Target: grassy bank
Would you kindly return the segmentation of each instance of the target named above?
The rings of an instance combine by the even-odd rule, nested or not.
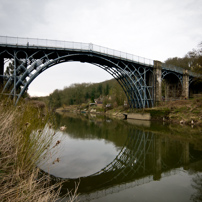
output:
[[[196,98],[187,100],[179,100],[167,102],[163,102],[157,107],[149,109],[144,110],[150,113],[153,120],[159,120],[178,124],[195,125],[202,126],[202,97],[198,97],[200,98]]]
[[[59,108],[55,111],[57,112],[71,112],[80,113],[84,112],[86,113],[105,114],[109,116],[118,117],[123,118],[123,114],[126,113],[126,114],[133,113],[150,113],[152,121],[153,120],[155,120],[167,122],[179,124],[194,125],[202,126],[202,97],[186,100],[179,100],[167,102],[161,102],[157,107],[142,109],[127,109],[123,107],[120,106],[116,108],[111,109],[107,109],[95,107],[90,107],[87,105],[72,105],[64,107]]]
[[[58,197],[60,192],[61,182],[50,186],[50,180],[49,176],[42,174],[36,166],[37,163],[46,153],[48,145],[51,140],[51,136],[49,133],[49,140],[43,133],[43,129],[46,123],[48,117],[45,113],[44,108],[36,105],[23,103],[17,107],[0,102],[0,201],[13,201],[17,202],[32,201],[55,201]]]

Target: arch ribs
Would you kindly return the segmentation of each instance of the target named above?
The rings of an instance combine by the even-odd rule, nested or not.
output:
[[[90,63],[98,66],[109,73],[116,79],[123,89],[127,97],[130,108],[139,108],[152,107],[154,102],[153,95],[151,89],[153,88],[153,84],[148,85],[146,80],[146,76],[148,72],[152,72],[152,68],[149,66],[144,66],[144,65],[128,61],[124,61],[121,59],[113,58],[108,56],[95,53],[92,51],[83,52],[85,51],[74,51],[52,50],[37,49],[33,50],[23,48],[17,49],[9,48],[5,48],[5,51],[0,52],[0,56],[14,60],[14,67],[13,71],[10,75],[4,76],[5,84],[1,94],[6,94],[13,99],[15,104],[17,104],[22,96],[28,88],[32,81],[44,71],[53,66],[62,63],[72,61],[77,61]]]
[[[10,37],[0,36],[0,87],[4,86],[0,94],[5,94],[13,98],[15,104],[17,104],[20,98],[34,79],[47,69],[57,64],[70,61],[77,61],[90,63],[100,67],[112,75],[122,87],[128,99],[128,102],[131,108],[142,108],[154,106],[154,102],[160,102],[162,98],[161,95],[162,92],[161,81],[170,74],[174,74],[179,80],[183,89],[183,96],[188,97],[188,88],[195,78],[201,78],[201,75],[182,69],[183,68],[167,65],[162,63],[119,51],[88,43],[83,43],[63,41],[28,38]],[[8,59],[12,60],[14,67],[10,73],[6,75],[4,73],[4,64]]]

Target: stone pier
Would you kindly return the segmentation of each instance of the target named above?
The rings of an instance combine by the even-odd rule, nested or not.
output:
[[[161,102],[162,100],[162,63],[159,61],[154,61],[154,86],[155,84],[154,89],[155,103]]]
[[[183,75],[183,79],[182,94],[182,98],[187,99],[189,98],[189,78],[188,71],[186,70],[184,70]]]

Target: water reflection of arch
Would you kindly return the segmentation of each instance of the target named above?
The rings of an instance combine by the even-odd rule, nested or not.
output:
[[[105,167],[99,171],[89,176],[82,177],[77,179],[68,179],[68,181],[64,183],[63,189],[65,194],[66,189],[74,189],[76,182],[80,181],[79,190],[80,194],[93,193],[104,189],[107,187],[111,189],[110,187],[116,187],[113,191],[117,192],[120,188],[122,189],[128,187],[124,185],[120,187],[120,184],[125,184],[129,182],[133,184],[132,186],[136,186],[154,180],[152,175],[153,171],[153,154],[155,137],[153,133],[144,131],[131,129],[124,146],[114,160],[109,164]]]
[[[64,190],[69,189],[73,189],[75,185],[75,181],[81,181],[79,187],[79,192],[82,194],[90,194],[107,188],[108,189],[112,190],[112,192],[116,192],[121,188],[117,185],[129,184],[127,183],[133,184],[130,186],[135,186],[150,182],[156,179],[160,179],[158,174],[162,172],[163,167],[161,166],[162,162],[157,158],[159,154],[161,145],[157,142],[161,142],[161,138],[160,138],[151,132],[138,130],[136,129],[131,129],[124,146],[114,160],[109,164],[105,167],[99,171],[89,176],[82,177],[77,179],[68,179],[68,181],[64,186]]]
[[[65,182],[63,187],[64,195],[67,189],[74,189],[76,182],[80,181],[79,192],[83,201],[102,197],[109,194],[116,193],[123,190],[148,183],[155,180],[158,180],[163,177],[171,175],[175,173],[177,168],[187,165],[191,162],[197,161],[194,159],[195,153],[190,148],[189,142],[183,141],[176,139],[171,141],[168,137],[157,135],[152,132],[139,130],[134,128],[131,128],[127,137],[125,144],[119,153],[113,161],[105,167],[99,171],[91,175],[75,179],[68,179],[68,182]],[[174,161],[170,161],[168,156],[172,156],[177,157]],[[172,148],[178,148],[175,150]]]
[[[189,143],[187,142],[172,141],[172,142],[168,139],[165,139],[161,140],[161,170],[164,171],[169,170],[173,168],[177,168],[187,163],[189,163]],[[170,146],[165,149],[168,151],[170,152],[166,154],[167,153],[163,151],[163,148],[166,147],[166,142]],[[177,147],[176,145],[177,143]]]
[[[120,172],[116,175],[121,177],[122,173],[126,176],[126,174],[133,172],[138,173],[140,168],[143,168],[144,173],[148,171],[148,174],[150,169],[146,169],[146,157],[151,154],[152,149],[153,151],[154,145],[154,135],[153,133],[137,130],[131,130],[124,146],[114,160],[104,168],[98,172],[92,175],[93,176],[101,175],[102,174],[107,172],[111,172],[119,170]]]

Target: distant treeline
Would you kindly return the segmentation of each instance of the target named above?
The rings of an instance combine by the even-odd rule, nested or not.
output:
[[[73,84],[68,87],[66,87],[62,90],[55,89],[53,93],[52,92],[49,96],[41,98],[41,99],[47,103],[49,107],[53,109],[70,105],[80,105],[84,103],[94,103],[96,98],[97,100],[99,97],[101,101],[102,100],[104,105],[108,103],[112,104],[112,106],[116,107],[124,104],[124,101],[127,101],[126,96],[122,88],[119,84],[115,79],[99,83],[91,83]]]
[[[202,74],[202,41],[195,50],[194,48],[193,50],[188,52],[184,57],[180,58],[179,57],[169,58],[164,62],[167,64],[169,64],[175,66],[180,67],[185,69],[194,71],[194,72]]]

